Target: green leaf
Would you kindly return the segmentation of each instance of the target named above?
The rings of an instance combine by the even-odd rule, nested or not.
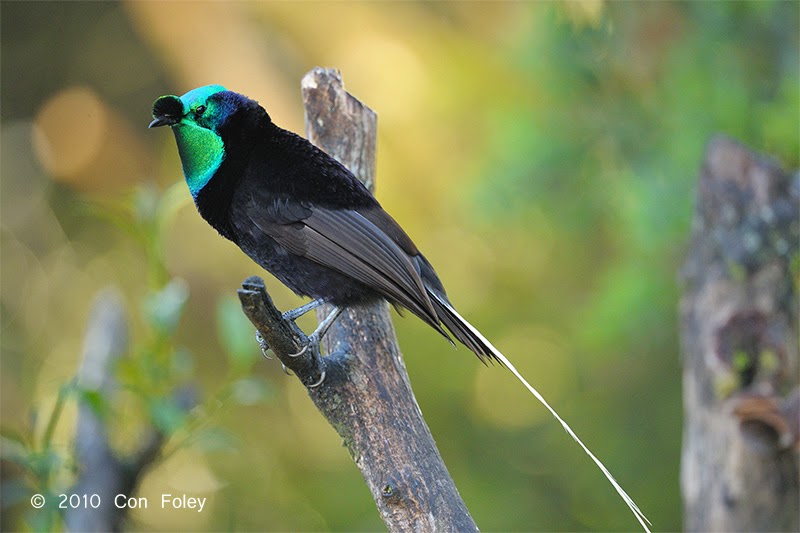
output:
[[[274,390],[270,384],[261,378],[255,377],[247,377],[239,380],[233,383],[232,390],[233,399],[242,405],[252,405],[269,401],[274,397]]]
[[[91,408],[91,410],[98,416],[102,417],[106,415],[108,411],[106,400],[101,391],[93,389],[87,389],[78,387],[77,390],[79,399]]]
[[[30,453],[28,444],[23,440],[15,435],[10,436],[4,432],[3,436],[0,439],[0,458],[5,461],[10,461],[23,466],[27,464],[27,458]]]
[[[218,336],[221,344],[230,358],[233,365],[236,369],[243,370],[248,368],[258,359],[260,352],[254,334],[254,328],[242,311],[238,298],[232,297],[222,297],[217,304],[217,324]]]
[[[159,205],[159,194],[157,189],[151,184],[137,187],[133,200],[134,214],[137,220],[141,222],[150,222],[155,219]]]
[[[172,358],[172,370],[175,377],[189,377],[192,373],[194,371],[195,365],[194,357],[191,351],[184,347],[180,347],[176,349]]]
[[[31,453],[26,456],[24,465],[41,483],[46,485],[53,472],[57,470],[61,466],[62,462],[60,455],[50,449],[44,451]]]
[[[42,449],[47,450],[50,446],[51,440],[67,399],[70,394],[74,393],[76,389],[76,385],[74,380],[61,385],[57,398],[50,416],[42,438]]]
[[[185,183],[182,179],[173,184],[162,193],[156,207],[156,221],[161,231],[172,223],[175,216],[180,209],[188,204],[190,196],[187,192]]]
[[[214,427],[210,427],[201,429],[195,432],[191,439],[191,445],[206,452],[230,450],[236,447],[238,443],[238,439],[230,432],[220,428]]]
[[[4,443],[0,447],[0,457],[2,457],[6,450],[6,447],[12,444],[20,446],[26,449],[32,447],[32,436],[27,432],[18,430],[8,426],[0,426],[0,439],[2,439]]]
[[[174,400],[167,398],[152,399],[149,406],[150,417],[154,426],[159,430],[166,435],[171,435],[177,431],[184,423],[186,418],[186,412],[177,405]]]
[[[164,288],[159,291],[151,293],[146,297],[143,306],[146,320],[154,329],[165,335],[173,333],[180,319],[185,304],[188,299],[189,293],[188,285],[182,279],[172,279]]]

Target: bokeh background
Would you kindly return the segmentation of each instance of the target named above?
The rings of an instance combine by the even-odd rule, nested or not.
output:
[[[460,311],[517,364],[613,472],[659,530],[680,530],[679,458],[681,437],[681,392],[677,312],[679,269],[688,243],[695,182],[705,144],[716,132],[730,135],[794,168],[798,167],[798,2],[609,3],[594,0],[559,3],[291,2],[4,2],[0,9],[2,322],[3,529],[62,528],[52,507],[34,512],[27,500],[34,491],[53,495],[68,489],[75,476],[71,453],[78,393],[64,393],[77,369],[90,306],[99,289],[112,285],[122,292],[131,324],[130,347],[119,370],[122,385],[115,401],[104,407],[120,453],[136,448],[148,424],[172,434],[164,456],[144,477],[139,495],[150,497],[151,509],[131,512],[130,530],[375,530],[383,527],[367,490],[336,434],[317,413],[298,382],[261,357],[234,298],[239,282],[261,270],[199,219],[184,185],[173,139],[166,130],[147,131],[153,99],[215,82],[259,100],[281,126],[303,132],[299,79],[315,65],[338,67],[349,90],[379,113],[377,196],[435,265]],[[476,522],[485,530],[633,530],[638,525],[603,477],[550,416],[501,368],[484,368],[464,347],[457,350],[409,315],[395,321],[416,395],[451,473]],[[164,491],[209,498],[203,513],[163,511],[153,504]],[[188,382],[197,390],[200,404],[188,415],[175,408],[169,391]],[[266,280],[279,308],[290,309],[301,302],[272,278]]]

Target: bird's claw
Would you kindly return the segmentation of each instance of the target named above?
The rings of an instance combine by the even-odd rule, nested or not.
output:
[[[302,347],[302,349],[296,353],[290,354],[286,354],[290,357],[294,358],[299,357],[305,353],[308,349],[309,345],[311,344],[310,339],[309,342]]]
[[[321,373],[319,380],[313,384],[308,385],[307,388],[309,389],[313,389],[318,387],[322,384],[325,379],[326,375],[326,371],[324,369]]]
[[[285,365],[286,364],[281,363],[282,370],[285,374],[289,376],[293,375],[291,371],[289,371]]]
[[[269,360],[273,360],[273,357],[268,355],[267,352],[270,349],[268,344],[261,334],[260,331],[256,330],[255,337],[256,340],[260,346],[263,357]]]

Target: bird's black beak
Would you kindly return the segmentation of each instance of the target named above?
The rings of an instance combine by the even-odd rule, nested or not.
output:
[[[172,126],[179,123],[183,115],[183,102],[176,96],[164,96],[156,100],[153,106],[152,115],[154,119],[147,127],[152,128],[163,126]]]
[[[167,116],[160,116],[162,117],[157,117],[149,124],[148,128],[153,128],[157,127],[166,126],[166,125],[171,126],[179,122],[180,118],[173,117]]]

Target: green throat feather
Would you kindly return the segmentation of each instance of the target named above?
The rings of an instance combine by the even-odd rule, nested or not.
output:
[[[220,136],[215,132],[192,123],[182,123],[173,129],[177,143],[185,179],[192,196],[196,197],[202,188],[208,183],[220,166],[225,156],[224,144]]]
[[[185,179],[192,196],[196,198],[200,191],[211,179],[222,163],[225,157],[225,149],[223,141],[217,131],[217,127],[224,119],[225,110],[213,96],[227,89],[220,85],[208,85],[188,92],[179,98],[183,108],[182,118],[172,129],[176,139]]]

